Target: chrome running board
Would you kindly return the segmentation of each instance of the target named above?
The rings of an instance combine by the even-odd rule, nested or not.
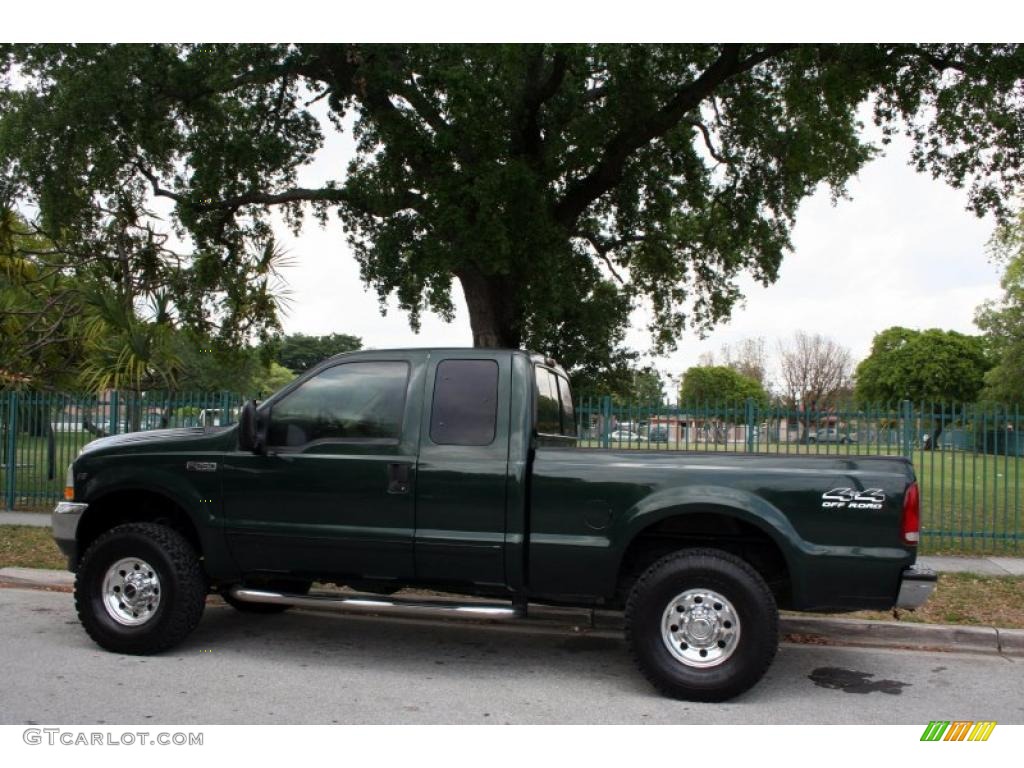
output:
[[[510,604],[477,602],[463,603],[440,600],[418,600],[362,594],[344,594],[332,595],[322,594],[300,595],[234,586],[229,589],[229,593],[234,599],[244,602],[288,605],[342,612],[384,614],[429,617],[442,617],[472,619],[505,620],[521,618],[523,614]]]

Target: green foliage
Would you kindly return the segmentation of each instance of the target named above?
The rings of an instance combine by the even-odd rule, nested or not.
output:
[[[647,406],[660,406],[664,400],[664,383],[660,374],[655,368],[647,367],[635,371],[627,395],[626,401]]]
[[[362,349],[362,341],[359,337],[338,333],[322,336],[314,336],[297,333],[273,339],[269,345],[273,350],[274,359],[281,365],[297,373],[302,373],[328,358],[341,353]]]
[[[995,364],[985,375],[985,387],[982,394],[985,399],[1005,403],[1024,403],[1024,212],[1014,223],[1000,227],[990,245],[994,256],[1005,265],[1001,285],[1004,292],[1000,302],[987,302],[977,309],[976,323],[986,335]]]
[[[726,366],[696,366],[688,369],[684,374],[679,396],[680,402],[685,405],[720,404],[734,405],[752,398],[760,409],[767,407],[770,399],[763,387],[755,380],[745,376]]]
[[[103,253],[118,232],[144,233],[154,219],[146,208],[155,196],[173,202],[173,223],[191,247],[174,261],[142,238],[136,250],[147,257],[133,272],[167,285],[179,322],[227,343],[274,329],[277,304],[266,261],[273,207],[295,228],[309,210],[321,220],[338,214],[346,227],[365,281],[384,300],[393,295],[415,325],[425,309],[451,318],[453,281],[463,288],[477,346],[530,346],[589,376],[621,364],[630,311],[642,301],[652,309],[651,336],[656,350],[672,349],[684,328],[705,330],[730,317],[744,273],[766,284],[776,280],[799,203],[823,183],[837,195],[877,149],[861,140],[858,110],[869,99],[886,138],[903,129],[913,138],[915,167],[969,189],[974,210],[1004,212],[1004,204],[1019,188],[1024,146],[1019,135],[1024,50],[1016,45],[530,45],[190,44],[186,45],[11,45],[1,48],[0,174],[7,198],[37,204],[45,228]],[[297,186],[297,174],[349,117],[359,150],[345,175],[312,189]]]
[[[856,372],[856,395],[862,403],[893,403],[907,398],[915,403],[970,402],[976,400],[981,390],[985,373],[991,366],[984,339],[955,332],[932,329],[921,331],[896,326],[875,335],[870,355],[858,365]]]
[[[67,290],[68,278],[50,266],[52,245],[37,233],[24,218],[0,206],[0,388],[50,386],[70,383],[82,358],[82,350],[72,326],[65,322],[67,307],[52,299]]]
[[[241,391],[253,393],[257,398],[262,399],[279,390],[296,378],[296,374],[291,370],[272,360],[268,369],[267,369],[255,378],[249,388]]]
[[[271,361],[271,349],[228,344],[212,336],[179,326],[168,295],[147,271],[147,256],[122,237],[119,252],[91,258],[48,237],[39,226],[8,210],[0,214],[0,386],[101,391],[106,389],[270,392],[292,379],[293,373]]]
[[[597,389],[587,389],[586,393],[611,394],[613,405],[620,406],[629,404],[649,406],[658,406],[664,402],[664,383],[660,374],[656,369],[648,366],[640,368],[634,367],[624,367],[616,371],[616,375],[603,377]],[[599,388],[602,383],[606,388]]]

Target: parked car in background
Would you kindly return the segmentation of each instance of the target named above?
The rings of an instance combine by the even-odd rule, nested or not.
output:
[[[648,441],[654,443],[669,443],[669,432],[667,427],[661,426],[657,426],[650,429],[648,433]]]
[[[646,438],[630,430],[620,430],[612,431],[609,435],[609,440],[614,443],[633,443],[646,442]]]
[[[834,428],[823,428],[807,436],[807,443],[820,443],[843,444],[855,443],[859,440],[856,432],[849,432]]]

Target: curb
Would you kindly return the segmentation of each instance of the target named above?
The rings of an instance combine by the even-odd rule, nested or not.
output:
[[[69,591],[73,588],[74,576],[72,572],[45,569],[14,567],[0,568],[0,585],[48,589],[65,589]]]
[[[1015,655],[1024,655],[1024,632],[1017,630],[999,630],[989,627],[918,624],[850,619],[787,616],[780,618],[780,633],[788,640],[795,642],[906,649]],[[1020,645],[1014,649],[1009,642],[1004,648],[999,639],[1000,632],[1020,634]]]
[[[783,641],[804,644],[992,654],[1024,657],[1024,630],[1002,629],[987,627],[916,624],[850,619],[787,615],[780,617],[779,631]],[[606,610],[530,605],[529,618],[517,624],[523,629],[584,631],[592,634],[613,637],[619,636],[623,628],[622,613]],[[73,587],[74,575],[69,572],[41,569],[8,567],[0,569],[0,586],[68,591]],[[448,624],[450,620],[426,618],[408,621],[437,621]],[[503,624],[494,626],[509,627],[513,625]]]
[[[997,629],[999,643],[1000,653],[1009,656],[1024,656],[1024,630],[1004,629]]]

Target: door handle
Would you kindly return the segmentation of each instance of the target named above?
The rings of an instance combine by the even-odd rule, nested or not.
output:
[[[388,485],[387,492],[390,494],[403,494],[408,493],[410,485],[410,469],[411,465],[408,463],[390,463],[387,465],[388,473]]]

